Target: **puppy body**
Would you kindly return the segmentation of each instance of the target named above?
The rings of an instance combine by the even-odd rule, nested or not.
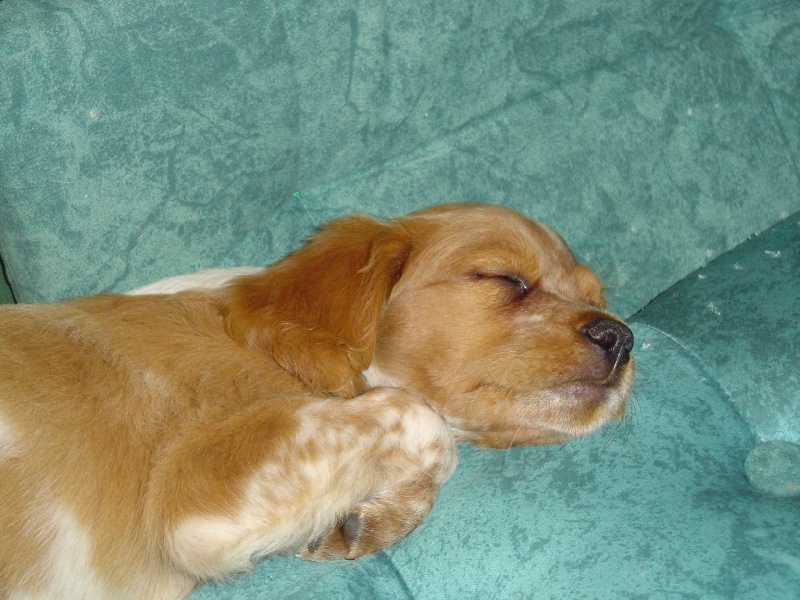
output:
[[[0,307],[0,540],[0,598],[182,598],[199,582],[248,568],[254,560],[269,554],[298,550],[307,559],[355,558],[393,544],[422,521],[457,462],[454,436],[495,447],[564,441],[590,432],[622,414],[633,374],[628,330],[605,312],[601,285],[551,230],[506,209],[477,205],[446,205],[387,222],[354,216],[329,224],[302,249],[265,270],[215,274],[202,280],[202,288],[169,294],[105,295],[51,305]],[[194,286],[197,280],[172,280],[168,291]]]

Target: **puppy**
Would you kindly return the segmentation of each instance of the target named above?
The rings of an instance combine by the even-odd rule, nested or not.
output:
[[[49,305],[4,306],[0,315],[0,598],[183,598],[202,581],[244,570],[265,555],[295,551],[307,559],[355,558],[380,550],[407,535],[429,512],[437,492],[457,465],[456,439],[491,447],[562,442],[585,435],[622,416],[634,373],[631,330],[605,311],[603,288],[590,269],[577,263],[564,241],[550,229],[506,208],[472,204],[442,205],[383,223],[364,216],[347,217],[326,225],[305,246],[267,269],[205,273],[194,290],[191,280],[169,280],[160,287],[174,294],[153,294],[150,285],[135,295],[101,295]]]

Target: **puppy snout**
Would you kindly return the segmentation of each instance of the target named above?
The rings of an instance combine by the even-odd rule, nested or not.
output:
[[[632,332],[627,326],[617,320],[601,317],[590,322],[582,328],[581,332],[588,341],[605,353],[610,363],[616,368],[625,364],[629,361],[634,339]]]

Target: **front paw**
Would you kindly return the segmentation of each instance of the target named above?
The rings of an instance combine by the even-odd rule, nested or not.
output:
[[[354,559],[371,554],[388,547],[406,536],[421,523],[430,511],[438,488],[431,480],[424,482],[413,483],[378,493],[358,505],[342,519],[332,531],[312,542],[296,555],[303,559],[313,561],[323,561],[337,559]]]
[[[307,547],[298,552],[297,556],[305,560],[314,561],[324,561],[338,559],[352,559],[357,557],[351,555],[352,548],[358,548],[358,543],[361,537],[362,527],[362,518],[358,512],[351,512],[331,532],[309,543]]]
[[[381,389],[377,388],[359,397],[362,403],[373,402],[369,409],[365,406],[361,409],[377,421],[374,449],[370,460],[362,464],[356,461],[352,466],[367,475],[367,485],[362,489],[370,495],[359,499],[354,497],[355,504],[338,513],[339,519],[335,527],[310,543],[297,555],[308,560],[355,559],[388,547],[407,535],[422,522],[429,512],[439,489],[452,474],[458,461],[456,444],[451,430],[441,416],[415,395],[399,388]]]

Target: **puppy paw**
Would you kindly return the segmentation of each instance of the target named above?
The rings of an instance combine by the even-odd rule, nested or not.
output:
[[[362,518],[358,512],[351,512],[331,532],[309,543],[307,547],[298,552],[297,556],[305,560],[314,561],[323,561],[350,558],[351,549],[356,547],[361,536]]]
[[[358,505],[342,519],[332,531],[312,542],[298,553],[299,558],[312,561],[323,561],[337,559],[356,559],[373,553],[388,547],[405,537],[420,524],[431,510],[438,487],[431,480],[424,482],[417,482],[378,493]]]
[[[440,415],[414,394],[398,388],[373,389],[360,397],[362,414],[369,414],[376,422],[374,447],[370,459],[362,464],[356,461],[349,465],[356,471],[356,479],[363,478],[369,482],[361,488],[366,497],[352,498],[354,505],[340,507],[336,526],[310,543],[298,555],[307,560],[355,559],[388,547],[404,537],[420,524],[430,511],[437,492],[454,471],[458,460],[456,444],[451,429]]]

